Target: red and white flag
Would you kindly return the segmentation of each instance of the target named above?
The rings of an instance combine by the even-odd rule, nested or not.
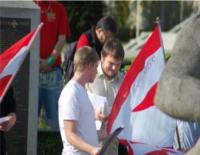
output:
[[[155,146],[154,146],[147,144],[138,142],[124,141],[123,140],[124,145],[125,143],[127,147],[129,152],[129,155],[184,155],[184,153],[168,148],[163,148]]]
[[[13,79],[18,71],[20,67],[27,55],[31,45],[37,34],[40,30],[43,24],[41,23],[36,30],[33,31],[28,34],[9,48],[0,54],[0,104],[7,90]]]
[[[165,66],[164,55],[164,51],[161,38],[161,33],[158,24],[149,38],[131,66],[129,70],[126,74],[114,102],[110,116],[108,122],[107,130],[109,134],[117,128],[122,125],[124,126],[124,130],[119,134],[118,138],[122,140],[135,141],[143,143],[150,144],[154,146],[163,147],[172,147],[173,143],[176,125],[176,121],[172,118],[163,113],[155,107],[154,102],[154,97],[156,90],[156,88],[162,72]]]

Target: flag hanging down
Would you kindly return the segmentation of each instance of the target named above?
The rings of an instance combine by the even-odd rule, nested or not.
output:
[[[165,65],[164,56],[164,51],[161,38],[161,34],[160,29],[158,24],[149,38],[131,66],[129,70],[126,74],[114,102],[110,116],[108,121],[107,132],[110,133],[120,126],[124,124],[124,130],[119,134],[118,138],[126,140],[135,141],[161,147],[172,147],[173,143],[174,134],[175,134],[176,121],[170,117],[166,115],[157,109],[154,105],[154,97],[156,90],[157,85]]]
[[[7,90],[7,89],[15,76],[24,60],[27,55],[31,45],[37,34],[40,30],[43,24],[41,23],[36,30],[33,31],[28,34],[9,48],[0,54],[0,104],[2,100]]]
[[[127,147],[129,152],[129,155],[184,155],[184,153],[168,148],[163,148],[155,146],[149,145],[144,143],[128,141],[123,141],[124,145],[125,143]]]

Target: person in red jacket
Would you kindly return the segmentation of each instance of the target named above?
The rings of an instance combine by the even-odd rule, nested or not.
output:
[[[35,0],[34,2],[40,7],[41,11],[41,20],[44,24],[41,30],[40,41],[40,64],[39,87],[39,115],[40,113],[40,108],[44,105],[45,112],[46,116],[46,120],[49,126],[54,129],[58,129],[58,98],[61,91],[62,85],[63,84],[62,77],[62,71],[60,66],[61,64],[61,57],[60,53],[66,41],[66,38],[70,36],[70,31],[67,14],[66,10],[62,4],[56,1],[45,1]]]
[[[77,45],[77,49],[78,49],[83,46],[89,46],[94,48],[97,52],[100,58],[101,54],[100,54],[103,44],[104,44],[106,39],[110,37],[113,37],[117,32],[117,25],[115,21],[112,17],[108,16],[104,16],[98,21],[95,27],[93,25],[91,29],[86,32],[82,34],[81,35],[78,40]]]

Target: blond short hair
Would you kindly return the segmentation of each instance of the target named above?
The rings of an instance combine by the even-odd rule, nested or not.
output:
[[[77,71],[82,71],[84,70],[86,66],[90,65],[94,65],[99,59],[99,57],[95,49],[92,48],[88,46],[84,46],[80,48],[76,51],[74,59],[74,72]]]

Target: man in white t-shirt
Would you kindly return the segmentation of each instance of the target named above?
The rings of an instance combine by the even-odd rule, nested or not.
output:
[[[59,123],[60,131],[63,143],[63,148],[62,155],[98,155],[101,147],[98,147],[98,139],[96,130],[95,125],[95,117],[94,110],[90,101],[88,97],[87,92],[85,88],[85,84],[89,82],[93,82],[94,79],[97,72],[97,69],[99,58],[96,52],[90,47],[85,46],[77,50],[75,54],[74,61],[74,75],[72,79],[68,82],[62,91],[59,100]]]

